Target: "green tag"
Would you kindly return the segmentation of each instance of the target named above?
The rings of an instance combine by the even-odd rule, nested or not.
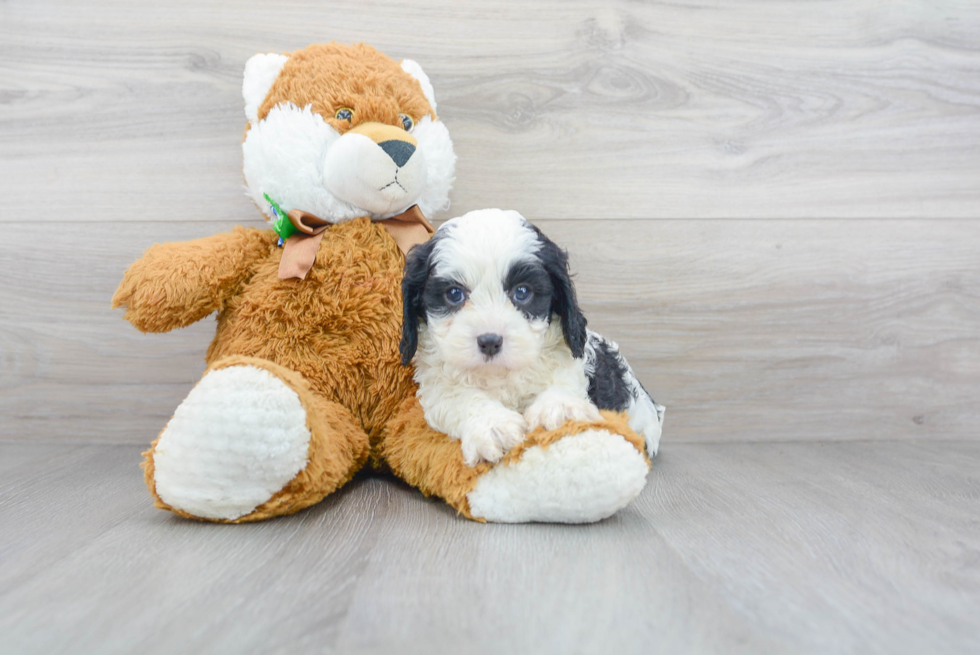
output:
[[[270,195],[263,193],[264,197],[271,207],[275,218],[272,225],[272,229],[277,233],[283,242],[298,231],[290,221],[285,211],[283,211],[277,203],[268,196]]]

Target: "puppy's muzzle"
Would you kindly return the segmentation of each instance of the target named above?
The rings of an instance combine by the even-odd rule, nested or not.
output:
[[[477,344],[480,351],[490,359],[499,353],[502,347],[503,341],[503,337],[494,333],[486,333],[477,337]]]

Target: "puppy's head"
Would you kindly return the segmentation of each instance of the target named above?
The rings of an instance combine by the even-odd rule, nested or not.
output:
[[[404,318],[401,351],[403,364],[409,364],[419,347],[420,330],[426,342],[422,345],[440,360],[458,370],[522,369],[540,356],[552,318],[558,316],[565,341],[576,359],[583,356],[586,337],[586,320],[578,305],[569,273],[566,253],[516,212],[490,209],[472,212],[444,223],[431,240],[412,249],[407,258],[403,286]]]

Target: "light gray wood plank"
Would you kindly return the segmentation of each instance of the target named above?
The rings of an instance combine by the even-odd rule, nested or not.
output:
[[[978,221],[650,221],[538,221],[547,234],[569,249],[582,302],[593,327],[617,341],[648,388],[668,409],[664,441],[735,441],[829,439],[977,439],[980,408],[980,284],[976,245],[980,240]],[[203,356],[214,330],[212,319],[166,335],[141,335],[109,307],[109,299],[126,266],[153,242],[203,236],[226,228],[221,223],[133,223],[117,225],[67,225],[53,243],[41,250],[24,249],[15,241],[0,242],[0,271],[7,282],[0,291],[0,435],[9,439],[76,439],[146,444],[154,438],[203,371]],[[39,239],[43,226],[24,226],[25,239]]]
[[[0,176],[4,223],[215,220],[239,222],[256,215],[241,189],[239,141],[244,123],[239,81],[246,58],[258,51],[290,51],[317,40],[368,41],[395,56],[420,60],[435,84],[441,115],[453,133],[460,159],[453,212],[507,205],[552,218],[976,217],[980,190],[980,5],[970,0],[893,3],[865,0],[814,2],[753,0],[735,3],[669,2],[505,2],[466,8],[448,0],[416,4],[394,1],[208,3],[173,0],[123,6],[103,0],[79,4],[61,0],[9,0],[0,6]]]
[[[980,577],[977,566],[980,527],[975,514],[980,491],[976,474],[980,455],[976,443],[864,443],[834,444],[814,443],[757,445],[742,444],[681,446],[667,451],[656,476],[638,501],[637,511],[657,517],[657,531],[698,577],[716,580],[719,592],[741,614],[773,638],[789,640],[797,652],[872,653],[909,652],[970,652],[980,646],[980,624],[975,620],[980,606]]]
[[[43,445],[20,479],[0,486],[0,647],[4,652],[195,653],[273,652],[404,653],[497,652],[665,653],[698,652],[846,653],[971,653],[980,648],[980,577],[977,573],[980,531],[976,516],[980,443],[872,443],[672,444],[656,461],[647,486],[635,502],[612,519],[592,526],[478,525],[455,516],[446,506],[387,478],[365,478],[301,514],[255,525],[223,526],[186,521],[152,508],[137,467],[138,449],[131,446],[86,446],[60,456]],[[25,445],[0,443],[0,460]]]
[[[0,461],[0,490],[6,485],[21,481],[24,477],[36,475],[38,470],[42,469],[45,464],[63,457],[70,457],[82,451],[87,445],[77,443],[65,442],[47,443],[32,441],[17,442],[4,440],[2,448],[3,457]]]
[[[362,495],[362,504],[339,506],[346,494],[336,493],[314,512],[293,519],[216,531],[214,525],[181,520],[152,508],[139,468],[139,450],[132,447],[87,446],[84,457],[74,457],[73,466],[36,466],[34,479],[3,487],[0,519],[3,524],[0,600],[5,614],[0,631],[0,649],[4,652],[182,652],[181,644],[190,644],[195,652],[243,652],[263,642],[272,649],[292,632],[329,643],[335,614],[343,612],[373,531],[371,494]],[[287,615],[302,606],[302,626],[296,626]],[[270,639],[268,616],[274,616],[277,629]],[[305,585],[306,597],[293,593]]]
[[[776,652],[789,650],[790,643],[766,636],[721,600],[714,586],[692,573],[656,531],[656,516],[628,510],[596,526],[532,525],[482,525],[465,522],[436,500],[421,503],[417,493],[407,489],[393,503],[342,624],[336,652],[383,654],[395,643],[405,653],[453,652],[454,648],[477,653],[625,653]],[[365,624],[379,627],[364,631]]]
[[[42,249],[23,248],[23,241],[7,241],[0,246],[0,269],[10,282],[0,296],[0,438],[33,440],[59,438],[147,443],[157,434],[204,369],[203,355],[214,333],[214,321],[208,318],[191,327],[162,335],[142,335],[109,308],[111,297],[127,266],[156,241],[190,239],[205,236],[227,227],[219,224],[174,223],[161,233],[148,223],[124,225],[69,225]],[[22,234],[27,240],[40,238],[44,231],[36,225],[25,227]],[[134,357],[142,363],[132,367]]]
[[[705,441],[979,438],[980,416],[980,261],[977,257],[980,229],[976,222],[876,221],[771,222],[767,221],[585,222],[542,222],[545,231],[569,247],[582,299],[593,328],[617,340],[649,390],[669,408],[665,438]]]

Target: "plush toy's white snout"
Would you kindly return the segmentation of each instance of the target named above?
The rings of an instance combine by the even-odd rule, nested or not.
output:
[[[352,128],[335,142],[325,155],[323,170],[323,182],[326,189],[339,199],[379,215],[396,214],[416,203],[425,185],[427,168],[425,158],[414,137],[403,129],[379,123],[365,123]]]

